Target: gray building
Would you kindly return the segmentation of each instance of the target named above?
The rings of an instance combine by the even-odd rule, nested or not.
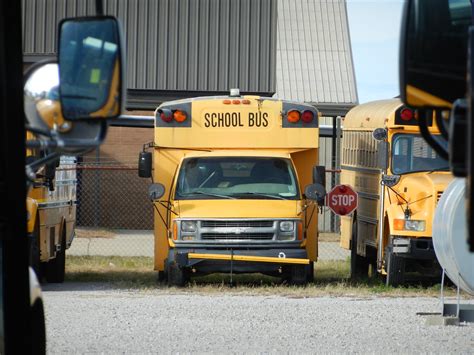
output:
[[[334,124],[336,116],[342,116],[358,102],[351,49],[346,5],[345,0],[104,0],[104,13],[116,16],[121,20],[125,36],[127,60],[127,110],[154,110],[161,102],[179,98],[207,95],[226,94],[230,88],[239,87],[241,92],[301,101],[313,104],[324,114],[320,124]],[[42,59],[55,58],[57,26],[62,18],[95,14],[95,0],[23,0],[23,36],[24,60],[27,65]],[[332,138],[322,138],[320,142],[320,163],[334,169],[336,147]],[[327,212],[320,220],[320,230],[334,230],[338,222]],[[332,173],[327,186],[334,183],[336,175]]]

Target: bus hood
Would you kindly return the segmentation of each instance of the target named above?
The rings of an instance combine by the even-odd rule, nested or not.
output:
[[[180,218],[299,218],[298,213],[301,209],[301,201],[297,200],[268,200],[246,199],[228,199],[224,200],[221,199],[217,200],[181,200],[175,201],[176,210]]]
[[[387,202],[389,203],[388,212],[392,219],[405,219],[404,213],[408,205],[410,215],[410,219],[425,221],[426,225],[425,231],[421,232],[415,232],[409,233],[414,236],[431,236],[432,220],[436,206],[442,194],[453,177],[449,172],[435,172],[433,173],[417,173],[402,175],[399,182],[393,188],[393,192],[390,188],[385,190],[388,198]],[[407,231],[397,231],[391,230],[391,233],[397,235],[404,235]],[[396,197],[395,191],[402,197]]]
[[[394,186],[394,189],[405,199],[412,205],[430,203],[429,201],[438,201],[442,193],[453,178],[451,174],[447,172],[435,172],[433,173],[417,173],[402,175],[398,184]]]

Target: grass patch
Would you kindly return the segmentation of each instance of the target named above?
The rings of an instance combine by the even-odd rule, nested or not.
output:
[[[320,261],[316,263],[314,282],[304,287],[291,286],[283,283],[279,278],[256,274],[233,275],[234,286],[230,286],[230,275],[224,274],[217,274],[201,277],[193,277],[191,282],[187,287],[180,289],[157,283],[157,274],[153,269],[153,257],[124,257],[114,256],[110,257],[94,256],[67,256],[66,267],[66,281],[75,282],[98,282],[105,283],[115,288],[149,290],[159,290],[167,293],[220,294],[224,292],[228,294],[263,295],[276,295],[293,298],[332,296],[364,297],[383,296],[394,297],[439,296],[440,284],[430,285],[413,283],[403,287],[394,288],[386,286],[381,279],[375,277],[357,282],[353,282],[349,279],[350,271],[349,261]],[[454,296],[455,292],[453,288],[448,288],[445,296]]]

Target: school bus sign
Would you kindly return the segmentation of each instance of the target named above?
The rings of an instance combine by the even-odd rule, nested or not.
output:
[[[348,185],[337,185],[328,193],[327,198],[327,204],[334,213],[342,216],[347,215],[353,212],[357,208],[358,200],[358,196],[356,192]]]

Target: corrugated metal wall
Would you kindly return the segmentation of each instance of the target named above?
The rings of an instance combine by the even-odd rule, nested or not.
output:
[[[278,26],[277,53],[277,93],[279,98],[302,101],[312,103],[339,103],[356,104],[358,101],[353,64],[346,4],[346,0],[278,0]]]
[[[276,36],[277,0],[104,0],[105,13],[118,16],[123,25],[127,49],[127,75],[129,89],[179,90],[190,91],[227,91],[231,88],[238,87],[243,91],[260,92],[275,92]],[[95,2],[91,0],[23,0],[23,12],[24,54],[30,57],[55,54],[56,30],[59,20],[65,17],[91,15],[95,13]]]

